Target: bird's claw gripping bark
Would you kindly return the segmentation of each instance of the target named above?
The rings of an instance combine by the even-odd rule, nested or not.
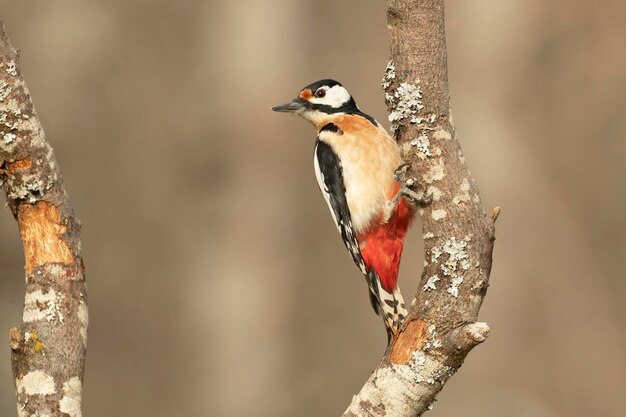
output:
[[[406,173],[411,164],[405,163],[397,168],[394,173],[394,177],[400,184],[400,189],[394,200],[394,205],[403,197],[411,202],[416,204],[429,202],[432,198],[432,194],[427,195],[423,192],[421,196],[411,188],[420,184],[413,178],[406,178]]]
[[[406,180],[406,172],[410,166],[410,164],[408,163],[403,163],[395,170],[394,175],[395,179],[400,182],[402,182]]]

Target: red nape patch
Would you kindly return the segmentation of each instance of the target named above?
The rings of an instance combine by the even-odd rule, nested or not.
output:
[[[412,206],[404,198],[399,201],[397,208],[387,223],[372,228],[359,237],[359,240],[365,244],[361,244],[361,252],[367,268],[374,268],[381,280],[383,288],[391,293],[396,286],[400,261],[403,248],[403,240],[412,221],[414,215]]]

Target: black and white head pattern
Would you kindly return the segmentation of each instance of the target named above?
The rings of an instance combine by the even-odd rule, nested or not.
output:
[[[319,110],[326,113],[333,113],[341,111],[348,112],[357,109],[355,101],[345,87],[335,80],[326,79],[318,81],[307,86],[302,89],[301,96],[307,99],[312,110]]]
[[[377,127],[378,123],[370,116],[360,111],[354,99],[345,87],[335,80],[329,79],[324,79],[311,84],[303,88],[299,97],[307,101],[306,110],[301,115],[312,122],[322,114],[333,114],[337,113],[354,114],[364,117]]]

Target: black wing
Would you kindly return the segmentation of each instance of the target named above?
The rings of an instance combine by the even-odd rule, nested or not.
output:
[[[350,253],[355,263],[365,275],[367,273],[358,242],[351,220],[351,216],[347,202],[345,192],[345,186],[343,178],[341,162],[333,150],[330,145],[318,139],[316,143],[314,160],[316,175],[320,189],[327,203],[332,216],[338,230],[346,247]]]

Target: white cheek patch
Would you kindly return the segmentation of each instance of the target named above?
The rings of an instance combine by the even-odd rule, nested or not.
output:
[[[318,98],[314,96],[310,101],[312,103],[330,106],[330,107],[337,108],[341,107],[343,104],[349,101],[351,97],[347,90],[343,86],[336,85],[331,88],[326,90],[326,94],[323,98]]]

